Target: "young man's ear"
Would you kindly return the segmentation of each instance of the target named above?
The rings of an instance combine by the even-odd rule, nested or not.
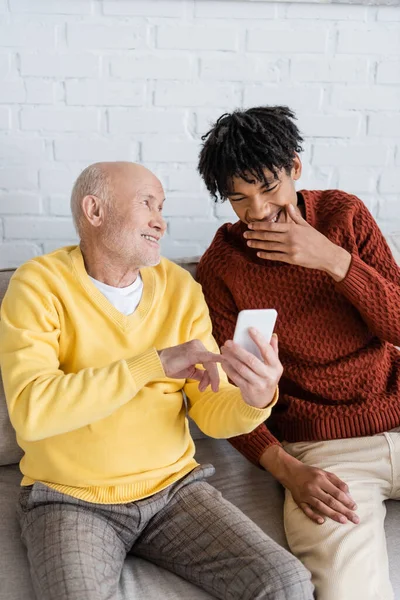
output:
[[[296,152],[295,155],[293,159],[293,163],[291,172],[291,176],[292,180],[296,181],[301,177],[302,169],[302,163],[300,157]]]

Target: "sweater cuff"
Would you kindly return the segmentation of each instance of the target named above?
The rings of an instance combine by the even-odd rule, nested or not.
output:
[[[346,295],[347,298],[357,300],[364,294],[364,290],[368,285],[370,278],[368,271],[368,267],[357,254],[353,253],[351,259],[350,267],[344,279],[336,284],[337,288],[341,290],[342,293]]]
[[[157,379],[166,377],[159,355],[155,348],[152,348],[137,356],[127,359],[126,363],[129,369],[131,375],[138,389],[142,388],[149,382]]]
[[[247,419],[255,421],[256,426],[261,422],[265,421],[270,415],[273,407],[277,402],[279,398],[279,389],[277,386],[272,400],[266,407],[262,408],[253,407],[245,402],[240,393],[240,406],[241,414]]]

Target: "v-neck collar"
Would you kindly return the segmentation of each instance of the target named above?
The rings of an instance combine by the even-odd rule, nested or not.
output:
[[[91,280],[86,271],[83,257],[80,247],[76,246],[70,253],[72,264],[78,280],[90,298],[123,330],[127,330],[138,326],[147,315],[154,301],[155,289],[155,281],[154,268],[146,267],[140,270],[140,274],[143,282],[143,292],[142,297],[135,311],[129,315],[125,315],[116,309],[113,305],[100,291]]]

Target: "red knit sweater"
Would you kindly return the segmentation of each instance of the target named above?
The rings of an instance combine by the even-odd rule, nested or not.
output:
[[[232,338],[238,312],[243,309],[275,308],[278,312],[276,330],[279,338],[280,358],[285,370],[280,383],[280,399],[266,425],[262,424],[253,433],[229,439],[231,443],[250,460],[257,464],[262,453],[270,445],[284,441],[324,440],[371,435],[400,426],[400,351],[394,347],[400,344],[400,271],[375,221],[361,200],[337,190],[324,191],[302,191],[298,196],[304,200],[307,222],[335,243],[349,251],[353,257],[345,280],[337,283],[326,273],[280,262],[258,259],[255,250],[247,247],[243,234],[247,227],[241,222],[222,226],[199,264],[198,279],[202,285],[213,323],[215,337],[219,345]]]

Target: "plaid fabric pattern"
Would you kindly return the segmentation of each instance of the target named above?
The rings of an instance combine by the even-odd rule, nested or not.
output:
[[[57,492],[40,483],[21,490],[19,512],[23,540],[27,547],[33,583],[38,600],[115,600],[119,579],[126,553],[133,553],[175,573],[207,591],[216,598],[231,600],[311,600],[314,594],[309,574],[299,561],[273,541],[237,508],[223,498],[219,492],[204,480],[215,472],[211,464],[195,469],[183,479],[151,497],[127,504],[115,505],[92,504]]]

